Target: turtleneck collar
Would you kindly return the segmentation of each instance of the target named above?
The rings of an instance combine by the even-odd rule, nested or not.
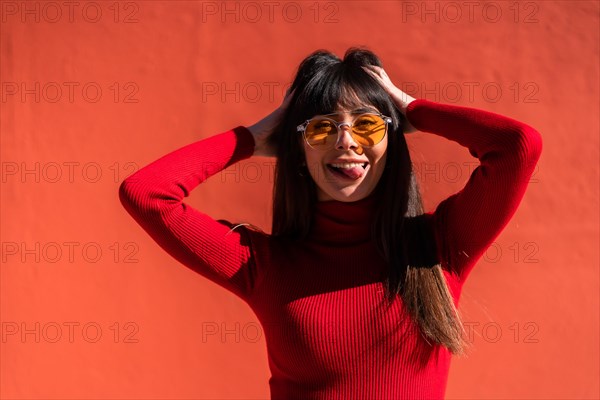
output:
[[[374,190],[370,195],[360,200],[352,202],[344,202],[335,200],[321,201],[316,203],[311,231],[309,236],[310,240],[331,244],[352,244],[364,242],[371,239],[371,226],[373,219],[374,211],[377,206],[376,195]]]

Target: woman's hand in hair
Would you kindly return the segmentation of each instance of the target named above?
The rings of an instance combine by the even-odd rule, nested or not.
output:
[[[377,80],[380,84],[392,98],[399,109],[405,117],[406,115],[406,109],[410,103],[416,99],[395,86],[383,68],[378,66],[370,65],[362,68]],[[404,133],[410,133],[418,130],[412,126],[406,117],[405,119]]]
[[[277,153],[277,150],[274,145],[269,143],[268,139],[280,122],[289,104],[293,94],[293,91],[287,90],[285,98],[280,106],[270,114],[251,126],[247,127],[254,137],[255,145],[255,150],[253,154],[254,156],[275,157]]]

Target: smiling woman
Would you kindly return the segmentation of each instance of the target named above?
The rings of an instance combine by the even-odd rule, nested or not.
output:
[[[352,48],[341,59],[327,51],[316,51],[302,62],[282,106],[249,127],[240,126],[177,149],[136,172],[121,184],[119,194],[124,207],[161,247],[187,267],[240,297],[252,308],[264,328],[271,377],[269,381],[272,399],[397,398],[444,399],[451,354],[464,354],[468,347],[457,305],[464,282],[477,261],[512,218],[524,194],[542,149],[541,135],[532,127],[513,119],[474,108],[446,105],[408,96],[391,83],[378,57],[368,50]],[[185,197],[202,182],[231,165],[254,155],[276,157],[272,230],[270,234],[225,220],[216,220],[183,202]],[[466,147],[480,162],[464,188],[440,203],[434,212],[425,213],[404,134],[418,130],[433,133]]]

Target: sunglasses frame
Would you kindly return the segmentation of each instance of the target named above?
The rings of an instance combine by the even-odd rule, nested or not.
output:
[[[340,127],[344,125],[348,126],[353,137],[352,129],[354,122],[359,118],[365,115],[374,115],[380,117],[385,124],[385,133],[381,140],[383,140],[387,134],[388,128],[388,124],[392,123],[392,118],[377,112],[357,112],[355,117],[353,118],[352,122],[338,122],[328,117],[331,116],[340,115],[340,113],[334,113],[322,115],[317,115],[309,119],[297,126],[297,132],[302,133],[305,142],[312,148],[317,149],[321,149],[333,147],[339,138],[341,132]],[[333,145],[327,146],[320,145],[314,146],[309,143],[306,137],[306,129],[310,122],[316,118],[324,118],[332,122],[336,126],[337,138]],[[360,145],[360,147],[370,148],[381,142],[381,141],[376,144],[370,146],[364,145]]]

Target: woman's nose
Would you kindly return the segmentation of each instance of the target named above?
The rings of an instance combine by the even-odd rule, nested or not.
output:
[[[350,123],[342,123],[338,128],[338,139],[335,147],[339,149],[345,149],[356,148],[360,146],[355,142],[351,132],[352,132]]]

